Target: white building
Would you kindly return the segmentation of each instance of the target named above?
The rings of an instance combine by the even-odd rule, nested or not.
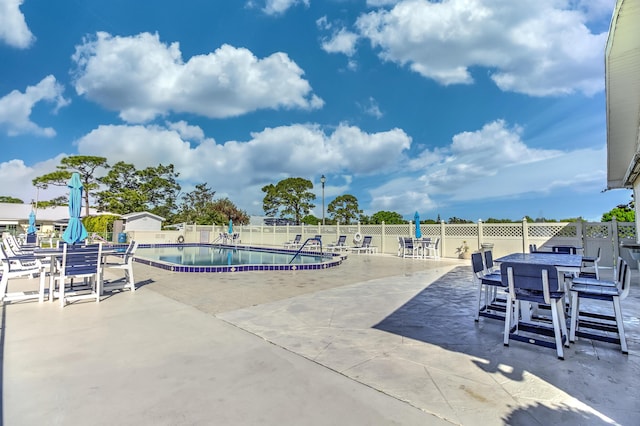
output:
[[[10,232],[16,234],[26,233],[28,226],[30,213],[34,211],[36,218],[36,226],[39,234],[46,234],[58,231],[65,227],[69,217],[69,210],[68,206],[58,206],[36,209],[30,204],[0,203],[0,232]],[[109,214],[105,212],[100,212],[94,208],[90,208],[90,215]]]
[[[166,219],[162,217],[149,212],[133,212],[135,213],[126,214],[121,216],[124,221],[124,232],[137,231],[157,231],[161,230],[162,224]]]
[[[611,23],[605,54],[606,111],[607,117],[607,189],[628,188],[633,190],[636,213],[636,230],[640,221],[640,155],[640,0],[617,0]]]

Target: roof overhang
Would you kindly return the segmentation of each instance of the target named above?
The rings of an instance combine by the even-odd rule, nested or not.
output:
[[[631,188],[640,174],[640,0],[618,0],[612,18],[606,47],[605,56],[606,109],[607,119],[607,185],[609,189],[618,188]]]

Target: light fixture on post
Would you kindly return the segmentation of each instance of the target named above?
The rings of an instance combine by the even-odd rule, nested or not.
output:
[[[324,227],[325,223],[325,197],[324,193],[325,187],[326,177],[323,175],[321,175],[320,181],[322,185],[322,224]]]

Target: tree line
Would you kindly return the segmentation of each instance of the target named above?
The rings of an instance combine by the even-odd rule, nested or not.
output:
[[[193,191],[182,194],[180,185],[177,181],[179,175],[172,164],[136,169],[134,165],[122,161],[110,165],[105,157],[93,156],[71,156],[62,158],[56,170],[33,179],[32,184],[40,189],[46,189],[50,186],[66,186],[73,172],[79,173],[84,189],[85,217],[89,216],[89,200],[93,199],[98,210],[122,215],[142,211],[147,211],[165,218],[165,225],[180,223],[209,224],[225,225],[230,220],[237,224],[248,224],[250,219],[246,211],[240,209],[228,198],[216,199],[214,190],[205,183],[196,184]],[[295,224],[317,225],[323,220],[309,213],[316,207],[313,202],[317,197],[313,191],[313,184],[310,180],[299,177],[291,177],[263,187],[263,209],[267,217],[286,219]],[[325,224],[350,224],[357,222],[364,224],[400,224],[409,223],[399,213],[390,211],[378,211],[370,216],[364,215],[355,196],[350,193],[336,196],[327,206]],[[619,205],[602,215],[602,221],[611,221],[614,216],[618,221],[635,222],[634,200],[625,205]],[[38,208],[69,204],[66,195],[49,200],[38,201]],[[533,218],[526,216],[528,222],[570,222],[583,219],[579,217],[559,220],[545,218]],[[0,196],[0,203],[23,203],[20,199],[8,196]],[[519,222],[508,219],[487,218],[484,223],[510,223]],[[450,224],[475,222],[457,217],[450,217],[446,222]],[[443,220],[438,216],[434,219],[422,219],[422,224],[439,223]]]
[[[122,161],[110,165],[105,157],[91,156],[69,156],[61,159],[60,165],[53,172],[34,178],[32,182],[37,188],[46,189],[50,186],[66,186],[73,172],[79,173],[83,186],[83,204],[85,208],[85,217],[89,216],[90,199],[96,200],[94,205],[98,210],[122,215],[135,212],[146,211],[165,218],[165,225],[178,223],[213,224],[224,225],[230,220],[238,224],[249,224],[249,215],[227,198],[216,199],[214,190],[205,183],[196,184],[194,191],[181,194],[181,186],[177,181],[179,175],[172,164],[138,169],[133,165]],[[38,202],[38,208],[50,205],[64,205],[69,202],[65,196],[49,201]]]

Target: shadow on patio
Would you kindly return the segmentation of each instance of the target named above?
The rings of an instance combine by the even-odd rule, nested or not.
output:
[[[640,299],[637,275],[634,274],[631,295],[622,303],[630,354],[623,356],[618,346],[588,339],[580,339],[565,351],[565,361],[557,360],[555,350],[514,341],[507,348],[502,344],[504,321],[482,318],[478,323],[474,321],[473,314],[476,292],[469,267],[457,267],[434,282],[373,327],[379,330],[441,347],[446,350],[469,355],[473,364],[494,377],[496,388],[502,388],[529,407],[524,409],[520,406],[503,419],[506,424],[557,421],[594,424],[599,417],[605,425],[612,421],[622,424],[636,423],[639,413],[635,404],[640,395],[636,382],[640,369],[640,360],[638,356]],[[564,392],[595,411],[591,412],[554,403],[555,395],[558,391]],[[540,379],[549,386],[537,387],[532,377]],[[550,402],[553,408],[533,402],[543,400]],[[491,395],[478,395],[477,398],[491,398]],[[531,404],[526,404],[526,398],[531,398]]]

